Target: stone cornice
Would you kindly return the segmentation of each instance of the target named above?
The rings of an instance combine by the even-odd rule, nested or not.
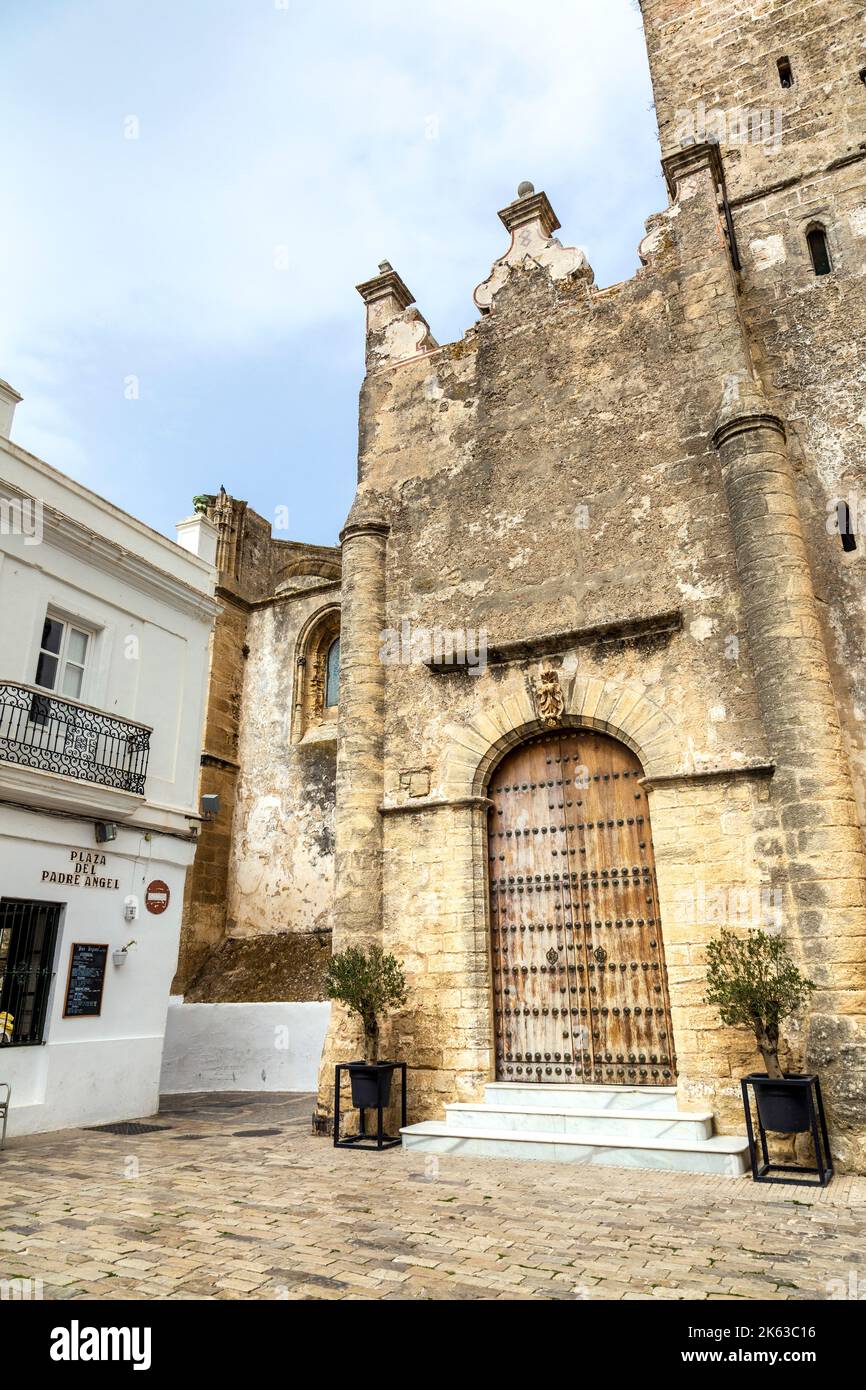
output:
[[[417,813],[442,809],[477,808],[488,810],[495,804],[491,799],[481,796],[474,796],[451,799],[419,799],[403,803],[384,803],[379,806],[379,813],[383,816],[408,813]]]
[[[0,393],[16,403],[20,403],[23,398],[19,392],[7,382],[3,379],[0,379]]]
[[[866,145],[862,145],[859,149],[836,158],[826,165],[784,179],[774,184],[764,186],[756,190],[736,197],[730,200],[730,208],[735,209],[763,199],[779,192],[803,183],[807,183],[810,179],[819,178],[824,174],[843,168],[866,159]]]
[[[547,656],[575,647],[617,642],[634,642],[662,636],[671,636],[683,628],[683,613],[677,609],[641,617],[627,618],[590,625],[583,628],[564,630],[488,645],[486,659],[487,665],[499,665]],[[425,664],[434,674],[443,674],[466,669],[464,665],[433,660]]]
[[[561,225],[546,194],[544,191],[518,198],[497,214],[509,233],[530,222],[538,222],[546,237],[550,237]]]
[[[367,305],[392,297],[402,310],[415,302],[414,297],[398,273],[389,267],[386,271],[356,286],[357,291]]]
[[[296,600],[319,596],[334,590],[340,592],[342,585],[342,579],[334,579],[302,589],[294,590],[287,590],[278,594],[274,594],[262,599],[249,601],[245,606],[251,610],[256,610]]]
[[[747,763],[727,765],[713,765],[686,771],[651,776],[640,779],[641,784],[649,791],[662,787],[675,786],[711,780],[720,780],[734,778],[759,779],[772,777],[776,769],[775,761],[756,761]]]
[[[117,543],[95,532],[82,523],[71,519],[44,502],[42,508],[44,538],[59,549],[81,561],[114,577],[120,576],[135,588],[197,618],[212,620],[220,610],[215,600]],[[22,498],[29,496],[9,482],[4,482],[5,490]]]
[[[237,773],[240,769],[240,762],[205,750],[201,753],[200,760],[202,766],[214,767],[231,770]]]
[[[370,519],[350,522],[341,530],[339,539],[342,545],[348,540],[360,535],[375,535],[387,537],[390,531],[390,525],[383,520]]]
[[[104,535],[101,524],[122,526],[143,545],[153,545],[170,557],[182,560],[185,567],[197,573],[197,577],[206,583],[213,569],[211,565],[138,518],[120,508],[6,437],[0,437],[0,467],[5,455],[14,470],[15,465],[37,475],[39,486],[22,485],[3,471],[2,484],[15,495],[33,500],[41,498],[46,511],[57,512],[72,519],[73,513],[68,512],[63,503],[47,500],[47,490],[62,491],[78,503],[91,509],[99,516],[99,524],[90,524],[79,516],[77,524],[100,536]],[[127,541],[123,539],[112,542],[123,550],[129,549]],[[198,585],[175,574],[179,581],[195,589]],[[155,569],[165,568],[157,560],[149,560]],[[136,547],[135,554],[143,553]]]
[[[717,186],[721,186],[724,177],[721,155],[718,144],[711,142],[684,146],[662,160],[662,166],[671,199],[676,200],[678,184],[681,180],[702,168],[709,168],[712,172]]]
[[[782,419],[770,411],[745,412],[741,415],[736,415],[724,421],[717,426],[713,436],[713,444],[717,451],[730,440],[741,435],[767,429],[777,432],[785,440],[786,430]]]
[[[196,845],[198,837],[198,826],[190,824],[188,830],[138,818],[148,814],[151,809],[161,809],[143,801],[140,808],[129,817],[120,820],[120,830],[139,834],[146,832]],[[82,809],[68,809],[62,806],[37,805],[27,801],[19,801],[0,797],[0,806],[38,816],[75,821],[92,824],[95,813]],[[176,812],[177,816],[191,822],[201,819],[193,813]],[[176,808],[167,808],[172,811]]]
[[[217,584],[215,591],[215,596],[227,603],[231,604],[245,612],[251,611],[255,605],[256,601],[248,599],[234,589],[226,587],[222,584]]]

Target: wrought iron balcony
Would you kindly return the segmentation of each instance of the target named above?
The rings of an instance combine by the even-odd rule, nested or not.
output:
[[[139,795],[144,794],[151,730],[147,726],[102,712],[74,700],[57,696],[53,692],[18,683],[0,682],[0,761],[59,775]]]

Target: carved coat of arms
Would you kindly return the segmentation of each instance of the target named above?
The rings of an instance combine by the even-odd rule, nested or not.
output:
[[[549,727],[555,727],[561,720],[565,706],[565,700],[557,671],[548,670],[542,672],[532,685],[537,716]]]

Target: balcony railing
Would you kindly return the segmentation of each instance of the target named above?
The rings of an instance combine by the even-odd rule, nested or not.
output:
[[[52,692],[18,683],[0,682],[0,762],[7,762],[58,774],[140,795],[144,794],[151,728],[95,710],[79,702],[59,697]]]

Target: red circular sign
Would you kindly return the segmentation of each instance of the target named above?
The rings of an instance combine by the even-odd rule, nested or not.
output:
[[[170,901],[170,890],[167,884],[161,880],[153,880],[147,887],[145,894],[145,904],[148,911],[153,914],[160,914],[166,910]]]

